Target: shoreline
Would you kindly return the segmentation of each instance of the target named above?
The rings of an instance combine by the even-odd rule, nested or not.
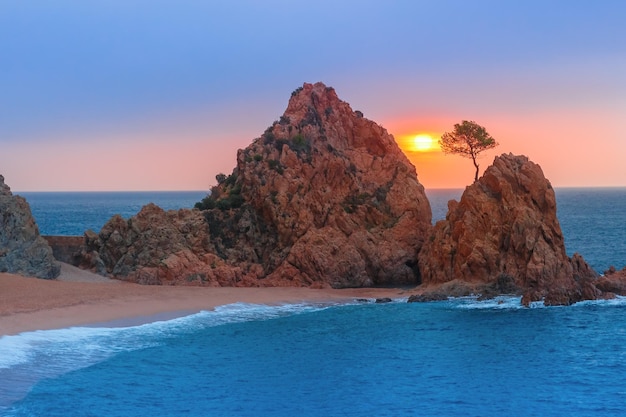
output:
[[[81,326],[86,327],[129,327],[156,321],[169,320],[203,311],[209,311],[219,306],[237,303],[272,305],[312,302],[345,302],[360,298],[397,298],[408,297],[410,289],[393,288],[314,289],[299,287],[192,287],[170,286],[146,286],[108,279],[64,264],[58,280],[46,280],[4,273],[0,273],[0,337],[33,331],[57,329]]]

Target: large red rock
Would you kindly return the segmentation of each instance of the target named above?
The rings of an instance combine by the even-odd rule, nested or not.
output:
[[[495,158],[494,162],[477,182],[466,188],[459,202],[449,201],[449,210],[445,220],[439,221],[419,254],[419,265],[424,286],[428,291],[439,291],[441,284],[457,281],[464,284],[467,292],[487,293],[493,295],[505,292],[523,294],[523,304],[543,300],[548,305],[567,305],[581,300],[598,298],[602,294],[593,284],[597,275],[578,254],[571,260],[566,254],[563,237],[556,213],[556,203],[554,191],[539,166],[524,156],[505,154]]]
[[[211,195],[197,205],[202,211],[161,212],[155,207],[144,208],[137,216],[126,221],[118,217],[111,220],[95,239],[92,235],[84,250],[84,263],[112,275],[143,283],[208,283],[216,285],[280,285],[350,287],[418,283],[416,257],[431,226],[431,209],[422,186],[418,181],[415,169],[385,129],[364,117],[338,98],[334,89],[318,83],[307,84],[293,92],[285,113],[248,147],[238,152],[236,168],[230,176],[220,175]]]

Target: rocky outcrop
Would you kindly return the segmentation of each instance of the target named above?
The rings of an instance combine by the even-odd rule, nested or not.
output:
[[[0,272],[8,272],[48,279],[56,278],[60,272],[60,264],[55,261],[50,247],[44,239],[40,236],[38,227],[35,222],[28,204],[22,197],[12,195],[10,189],[4,182],[4,177],[0,174]]]
[[[204,283],[214,285],[280,285],[349,287],[417,283],[420,279],[415,259],[431,226],[430,206],[412,165],[385,129],[352,110],[348,104],[340,100],[333,89],[319,83],[307,84],[293,92],[285,113],[248,147],[238,152],[236,167],[230,176],[218,175],[218,184],[198,206],[202,211],[186,210],[166,213],[154,206],[145,207],[137,216],[126,221],[118,217],[111,220],[97,236],[87,235],[83,256],[84,264],[119,277],[143,283]]]
[[[101,230],[99,235],[89,231],[85,234],[85,243],[80,258],[82,267],[90,267],[100,274],[113,276],[143,284],[174,284],[207,285],[234,284],[241,275],[240,268],[227,266],[222,258],[216,255],[209,237],[209,227],[203,214],[197,210],[186,209],[165,211],[152,203],[142,208],[137,215],[127,220],[118,215],[113,217]]]
[[[621,270],[616,270],[613,266],[609,270],[605,271],[603,276],[599,278],[595,285],[599,290],[605,293],[612,293],[624,296],[626,293],[626,266]]]
[[[527,305],[531,302],[542,300],[548,305],[567,305],[586,299],[595,299],[602,296],[602,292],[594,285],[597,275],[578,254],[569,259],[566,254],[562,232],[556,214],[556,203],[554,191],[539,166],[524,156],[504,155],[498,157],[477,182],[466,188],[459,202],[450,201],[446,219],[437,223],[419,254],[419,262],[424,290],[420,296],[424,299],[441,296],[441,285],[445,284],[455,289],[457,296],[478,293],[489,296],[505,293],[523,294],[522,302]]]

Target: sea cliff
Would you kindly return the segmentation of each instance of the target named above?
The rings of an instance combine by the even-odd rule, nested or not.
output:
[[[452,294],[459,296],[473,293],[489,296],[505,293],[523,295],[522,303],[527,305],[531,302],[542,300],[548,305],[570,304],[586,299],[594,299],[604,296],[593,284],[598,276],[577,253],[570,259],[566,254],[564,240],[557,216],[554,190],[539,166],[524,156],[505,154],[497,157],[478,181],[466,188],[459,202],[452,200],[445,220],[438,221],[419,255],[419,265],[425,289],[422,294],[412,299],[419,300],[437,299]]]
[[[116,217],[106,224],[98,235],[87,233],[80,265],[126,280],[149,284],[190,284],[195,285],[356,287],[386,285],[415,285],[420,282],[417,255],[431,226],[431,210],[422,185],[418,181],[416,171],[388,132],[339,99],[335,90],[321,83],[306,84],[294,91],[284,114],[246,148],[238,152],[237,165],[230,175],[219,175],[210,195],[197,206],[199,210],[164,211],[153,205],[144,207],[138,215],[128,220]]]

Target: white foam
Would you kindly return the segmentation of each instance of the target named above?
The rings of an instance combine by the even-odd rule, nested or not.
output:
[[[239,322],[266,320],[325,309],[334,304],[288,304],[273,306],[238,303],[219,307],[212,311],[202,311],[198,313],[169,320],[153,322],[131,327],[76,327],[63,329],[27,332],[16,335],[0,337],[0,409],[24,396],[36,382],[42,379],[54,377],[68,372],[86,367],[107,359],[117,353],[142,349],[160,344],[167,338],[193,332],[204,328]]]
[[[527,308],[521,304],[521,297],[503,296],[499,296],[492,299],[483,300],[479,300],[477,296],[470,296],[468,297],[449,298],[448,302],[456,308],[471,310],[489,309],[500,310],[510,310],[532,308],[530,309],[543,308],[556,308],[565,306],[553,306],[549,307],[545,306],[543,300],[532,302]],[[576,303],[569,307],[604,306],[626,306],[626,297],[622,296],[617,296],[616,298],[607,300],[587,300]]]
[[[581,307],[593,305],[600,306],[626,306],[626,296],[616,296],[615,298],[606,300],[589,300],[580,302],[573,305],[573,307]]]
[[[469,310],[480,309],[488,309],[507,310],[524,308],[521,304],[521,297],[505,296],[499,296],[491,299],[483,300],[479,300],[477,296],[472,296],[468,297],[450,298],[449,302],[453,304],[456,308]],[[532,308],[537,306],[531,305]]]
[[[75,327],[63,329],[27,332],[16,335],[0,337],[0,370],[9,368],[35,360],[37,356],[55,357],[59,360],[93,362],[89,357],[96,361],[104,359],[117,352],[140,349],[159,343],[159,339],[196,330],[201,328],[248,321],[265,320],[329,308],[333,304],[287,304],[273,306],[239,303],[217,307],[214,311],[204,311],[194,314],[163,321],[152,322],[130,327]]]

